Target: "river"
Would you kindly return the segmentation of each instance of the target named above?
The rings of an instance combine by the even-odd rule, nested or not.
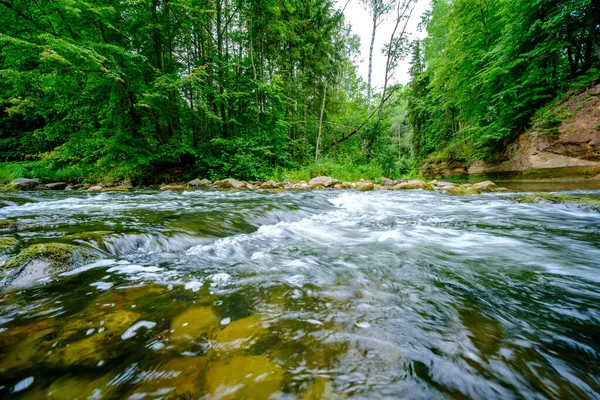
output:
[[[3,235],[18,238],[20,249],[36,243],[68,243],[88,250],[93,258],[72,270],[32,286],[0,289],[0,398],[107,398],[300,399],[337,398],[378,399],[600,399],[600,213],[573,205],[517,202],[513,192],[462,198],[424,191],[371,192],[343,191],[230,191],[201,190],[186,192],[135,191],[130,193],[36,192],[1,196],[0,219],[18,221],[21,230]],[[599,195],[600,191],[577,191],[578,194]]]

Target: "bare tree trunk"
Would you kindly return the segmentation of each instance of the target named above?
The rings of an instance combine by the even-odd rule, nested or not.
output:
[[[322,128],[323,119],[325,106],[326,104],[327,82],[325,82],[323,96],[323,100],[320,115],[317,140],[316,144],[315,157],[315,161],[318,159],[320,142],[321,142]]]
[[[372,84],[371,86],[372,78],[372,64],[374,47],[374,43],[376,35],[377,25],[377,20],[378,16],[374,11],[373,16],[373,23],[369,54],[368,75],[368,94],[367,99],[368,103],[368,107],[367,111],[369,112],[371,107],[372,89]]]

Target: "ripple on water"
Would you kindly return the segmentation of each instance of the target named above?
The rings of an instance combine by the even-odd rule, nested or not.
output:
[[[101,260],[67,272],[45,284],[0,294],[0,396],[19,390],[37,397],[63,393],[131,398],[170,396],[240,398],[266,398],[278,392],[298,397],[413,398],[596,398],[600,396],[600,302],[599,272],[600,266],[600,214],[569,206],[517,203],[510,194],[456,197],[420,191],[359,193],[354,191],[262,192],[195,191],[179,193],[27,193],[27,201],[12,201],[0,209],[0,216],[28,223],[18,234],[23,245],[40,241],[65,241],[94,249]]]

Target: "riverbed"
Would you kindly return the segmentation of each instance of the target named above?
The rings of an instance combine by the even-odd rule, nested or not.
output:
[[[235,399],[299,398],[416,399],[591,399],[600,397],[600,212],[573,204],[518,203],[518,193],[492,193],[479,196],[451,196],[427,191],[237,191],[200,190],[187,192],[136,191],[129,193],[32,192],[0,196],[0,219],[18,222],[19,230],[2,235],[17,238],[19,247],[2,255],[5,259],[36,243],[64,243],[78,246],[93,255],[93,259],[79,262],[73,269],[29,286],[0,289],[0,398],[176,398]],[[566,193],[599,196],[599,190],[581,190]]]

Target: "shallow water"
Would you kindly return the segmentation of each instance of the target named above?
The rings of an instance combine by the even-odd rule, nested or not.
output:
[[[362,193],[353,191],[265,192],[196,191],[183,193],[167,192],[102,193],[46,192],[0,197],[0,219],[17,220],[22,230],[8,235],[19,239],[21,249],[33,243],[56,242],[75,244],[92,250],[98,260],[29,288],[4,289],[0,294],[0,398],[269,398],[334,398],[489,399],[600,398],[600,213],[570,205],[517,203],[513,194],[492,194],[479,197],[455,197],[420,191]],[[598,195],[598,190],[578,193]]]

